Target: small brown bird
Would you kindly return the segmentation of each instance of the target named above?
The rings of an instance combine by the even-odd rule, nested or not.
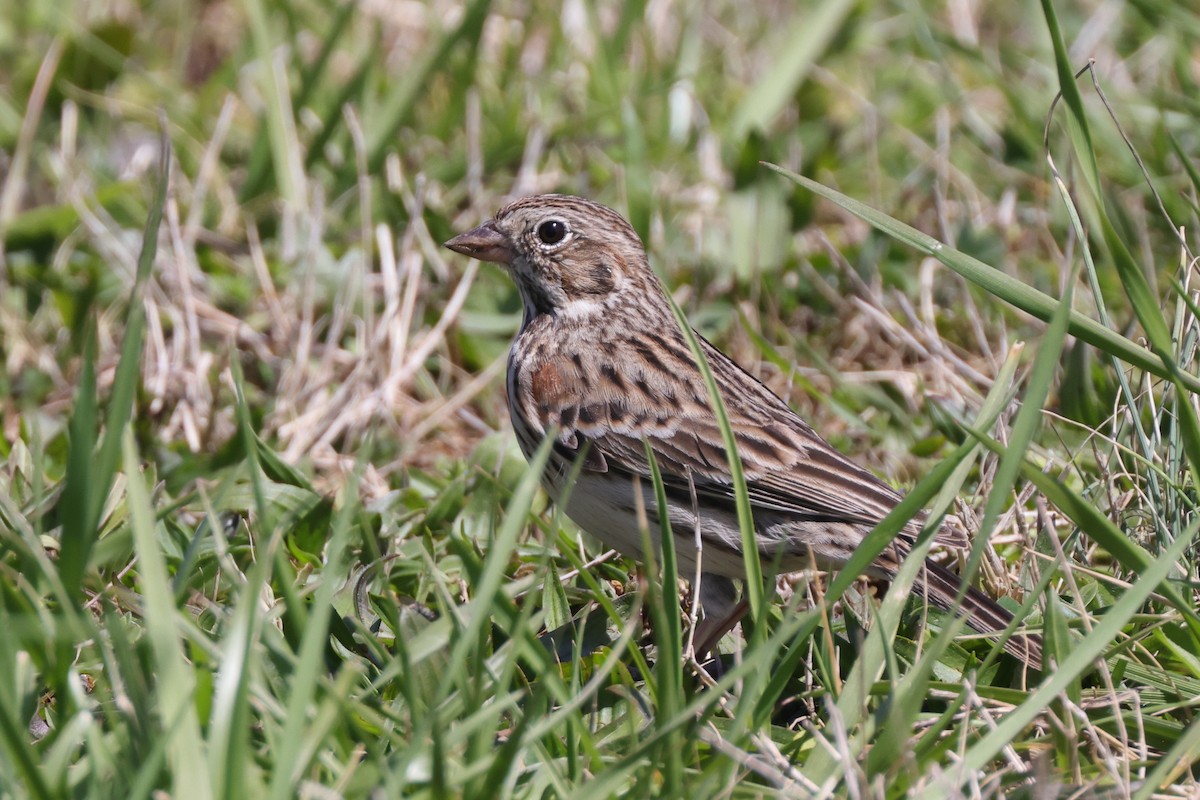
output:
[[[524,454],[530,456],[551,429],[557,438],[542,481],[553,499],[566,495],[566,515],[601,542],[635,558],[642,558],[635,487],[639,487],[653,537],[658,537],[658,511],[643,443],[649,443],[663,477],[681,576],[701,567],[700,597],[704,613],[696,638],[703,653],[745,612],[731,580],[745,577],[734,491],[721,434],[702,376],[637,233],[619,214],[600,204],[572,196],[546,195],[523,198],[505,206],[492,220],[445,243],[458,253],[505,266],[519,289],[525,314],[508,359],[507,388],[512,423]],[[832,448],[775,394],[701,337],[702,350],[718,385],[742,459],[761,562],[779,562],[784,571],[844,565],[867,534],[900,501],[900,494]],[[959,578],[938,564],[927,560],[916,585],[935,607],[964,615],[969,626],[984,634],[1002,631],[1013,617],[983,592],[970,587],[958,604]],[[892,579],[920,528],[913,522],[872,564],[871,576]],[[1041,639],[1018,634],[1007,640],[1006,649],[1036,669],[1041,667]],[[567,493],[566,480],[577,457],[584,460],[576,483]]]

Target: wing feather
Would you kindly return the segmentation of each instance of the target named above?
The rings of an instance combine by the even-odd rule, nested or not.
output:
[[[538,418],[544,431],[557,426],[560,450],[589,449],[584,468],[651,478],[643,442],[649,442],[667,489],[687,497],[693,484],[699,499],[733,505],[735,496],[722,437],[698,371],[692,363],[679,363],[690,356],[681,341],[661,345],[653,363],[641,356],[647,342],[639,341],[616,353],[611,346],[605,353],[622,364],[619,385],[604,385],[614,372],[611,363],[583,363],[575,356],[540,365],[530,375],[539,404],[526,408],[526,415]],[[736,437],[752,508],[756,511],[814,521],[874,526],[900,501],[899,493],[831,447],[781,399],[704,340],[705,355],[717,381]],[[581,385],[586,392],[571,391]]]

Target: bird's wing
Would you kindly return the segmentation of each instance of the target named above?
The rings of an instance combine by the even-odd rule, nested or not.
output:
[[[527,439],[555,428],[560,456],[585,453],[584,470],[619,472],[650,478],[645,446],[648,442],[668,490],[688,496],[693,486],[699,499],[734,504],[735,493],[720,429],[702,378],[678,332],[674,335],[648,333],[525,367],[515,366],[522,416],[537,423],[524,432]],[[756,510],[792,515],[802,519],[874,526],[901,499],[897,492],[829,446],[777,396],[703,339],[704,353],[717,382],[735,435],[750,500]]]
[[[799,519],[874,525],[899,501],[899,495],[865,470],[858,467],[817,439],[804,450],[771,445],[769,437],[762,429],[737,424],[735,432],[749,499],[754,509],[792,515]],[[693,485],[698,499],[733,505],[735,492],[720,431],[714,420],[684,416],[674,418],[668,427],[648,426],[642,429],[595,424],[577,426],[574,432],[581,446],[586,442],[590,458],[583,468],[598,468],[650,478],[650,470],[644,443],[649,443],[666,488],[688,496]]]

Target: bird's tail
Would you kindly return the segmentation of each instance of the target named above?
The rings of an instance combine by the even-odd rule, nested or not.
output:
[[[982,634],[996,635],[1006,629],[1013,619],[1013,615],[987,594],[969,585],[960,601],[958,595],[962,582],[958,576],[933,561],[926,560],[916,582],[918,587],[935,607],[952,614],[962,615],[970,627]],[[1036,670],[1042,670],[1042,639],[1034,634],[1015,633],[1004,643],[1004,649]]]

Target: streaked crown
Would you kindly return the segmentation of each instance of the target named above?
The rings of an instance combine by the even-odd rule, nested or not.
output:
[[[648,264],[643,244],[631,225],[613,209],[583,198],[552,194],[520,198],[501,209],[493,220],[446,243],[449,248],[480,259],[506,264],[519,287],[528,312],[574,315],[604,309],[615,296],[632,290],[640,295],[642,304],[661,302],[662,289]]]

